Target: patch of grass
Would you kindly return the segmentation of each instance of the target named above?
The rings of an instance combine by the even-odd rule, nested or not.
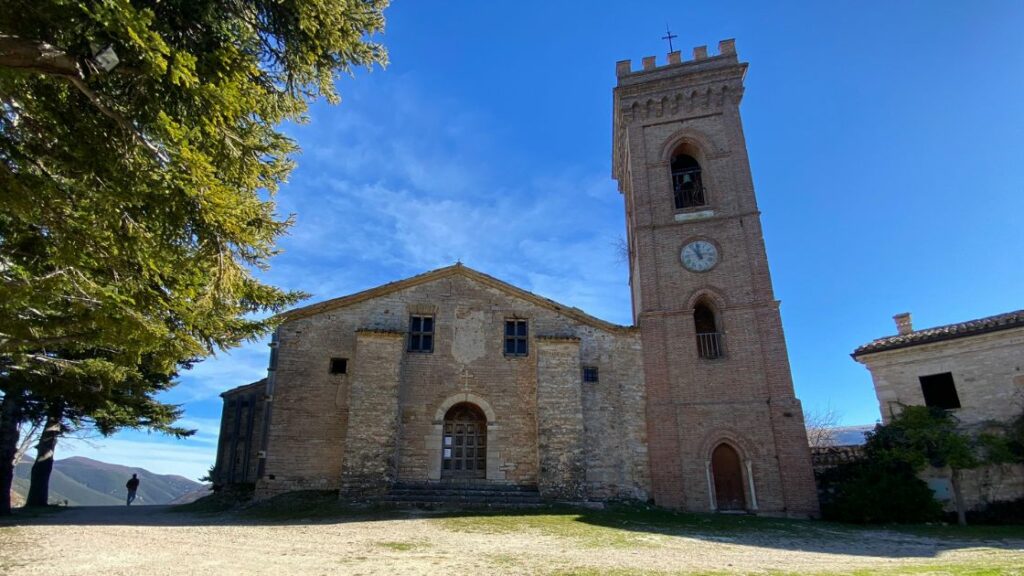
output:
[[[928,525],[905,525],[867,526],[863,528],[882,528],[912,535],[943,539],[992,540],[1024,540],[1024,525],[975,525],[961,526],[954,524],[930,524]]]
[[[376,546],[395,551],[403,552],[407,552],[421,549],[426,546],[422,543],[418,542],[398,541],[386,541],[374,543]]]
[[[503,554],[488,554],[487,557],[493,565],[508,568],[519,566],[521,565],[521,560],[519,557],[512,554]]]
[[[238,511],[238,517],[256,520],[280,521],[331,520],[381,520],[406,517],[404,512],[373,505],[355,505],[339,500],[337,491],[301,491],[283,494],[265,501],[257,502]]]
[[[1024,573],[1024,569],[1018,566],[1004,565],[995,566],[974,562],[961,564],[941,564],[890,566],[860,569],[852,571],[819,571],[801,572],[769,571],[770,576],[1018,576]],[[725,571],[662,571],[625,568],[574,567],[546,573],[552,576],[727,576],[738,573]]]
[[[877,525],[856,525],[828,522],[735,515],[682,513],[659,508],[635,505],[613,505],[601,511],[567,507],[552,507],[527,511],[490,511],[450,513],[443,518],[442,525],[451,531],[499,534],[527,531],[575,540],[578,544],[589,547],[610,546],[614,547],[659,546],[658,541],[650,535],[705,537],[768,537],[842,541],[867,537],[867,533],[882,530],[899,534],[950,541],[967,540],[1024,540],[1024,526]]]
[[[215,514],[223,513],[243,506],[252,501],[255,485],[242,485],[223,489],[189,503],[175,506],[168,511],[180,513]]]
[[[898,576],[998,576],[1021,575],[1024,571],[1019,565],[1015,567],[1008,565],[996,566],[978,563],[968,563],[964,564],[918,565],[891,567],[875,569],[864,569],[846,573],[850,576],[872,576],[877,575]]]
[[[617,548],[653,546],[649,536],[641,531],[624,530],[620,527],[583,522],[585,512],[575,508],[553,507],[537,511],[517,512],[505,512],[467,513],[456,516],[452,515],[441,519],[442,526],[451,531],[493,534],[503,534],[527,531],[552,536],[573,539],[577,545],[594,548],[613,547]]]

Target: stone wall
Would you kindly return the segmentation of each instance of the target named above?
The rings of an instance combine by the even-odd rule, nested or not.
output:
[[[546,428],[551,446],[571,447],[571,490],[551,493],[553,497],[646,498],[649,483],[645,443],[644,387],[638,335],[634,330],[601,322],[458,266],[377,289],[343,307],[325,309],[285,322],[281,327],[266,472],[257,491],[263,497],[282,491],[311,488],[343,488],[346,494],[372,493],[380,484],[377,479],[417,482],[441,480],[441,430],[446,409],[464,400],[477,405],[487,416],[487,482],[532,485],[541,484],[538,432],[544,426],[538,401],[547,383],[573,398],[563,416],[560,408],[548,412],[552,418],[573,420],[571,428],[553,423]],[[432,354],[406,351],[409,314],[429,314],[435,317],[435,340]],[[508,318],[528,319],[530,352],[525,358],[503,355],[503,325]],[[545,364],[543,336],[576,338],[578,352],[570,358],[559,356],[557,371]],[[393,344],[372,359],[375,367],[367,368],[366,331],[394,332]],[[598,367],[601,382],[581,388],[582,365]],[[396,370],[384,384],[359,379],[367,371]],[[348,359],[348,375],[333,375],[327,370],[332,357]],[[396,411],[393,441],[386,429],[392,405]],[[391,378],[397,382],[393,405]],[[561,408],[564,397],[551,398]]]
[[[215,483],[219,485],[242,484],[252,484],[256,482],[259,462],[260,438],[263,427],[266,391],[266,379],[251,384],[233,389],[223,394],[223,405],[216,462],[213,477]]]
[[[538,485],[542,496],[555,499],[575,501],[585,499],[586,462],[583,435],[584,431],[582,405],[580,347],[578,337],[545,337],[537,340],[538,369],[537,380],[537,444],[539,463]]]
[[[866,365],[871,373],[883,421],[888,422],[901,405],[925,405],[919,377],[948,372],[952,374],[961,408],[952,412],[966,427],[991,420],[1007,422],[1024,412],[1024,329],[1010,329],[858,356],[858,360]]]
[[[990,422],[1009,422],[1024,412],[1024,329],[1014,328],[860,355],[856,359],[866,366],[871,373],[884,424],[888,423],[903,405],[925,405],[919,377],[951,372],[961,408],[950,411],[966,430],[979,431]],[[963,472],[963,492],[968,508],[976,508],[993,501],[1015,499],[1024,496],[1024,466],[991,466]],[[929,470],[922,475],[948,509],[953,509],[949,499],[948,472],[939,470]]]
[[[345,453],[342,467],[341,492],[343,497],[379,496],[386,492],[396,479],[397,465],[398,438],[401,432],[399,424],[399,392],[404,340],[401,332],[362,330],[356,333],[356,354],[352,360],[351,381],[349,385],[347,431],[345,438]]]

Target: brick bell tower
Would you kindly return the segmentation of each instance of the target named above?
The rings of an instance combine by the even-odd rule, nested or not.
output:
[[[646,387],[648,441],[653,494],[656,504],[694,511],[741,510],[796,516],[817,515],[818,507],[801,407],[794,393],[779,311],[773,292],[739,110],[747,64],[738,61],[734,40],[723,40],[717,56],[709,56],[706,46],[694,48],[692,60],[682,61],[679,51],[668,54],[668,64],[657,65],[654,57],[643,57],[642,70],[632,70],[630,60],[617,62],[613,116],[613,174],[625,199],[634,321],[641,331]]]

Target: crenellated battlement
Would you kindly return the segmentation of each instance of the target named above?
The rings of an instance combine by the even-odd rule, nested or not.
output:
[[[691,60],[683,61],[680,51],[671,52],[667,54],[667,63],[661,66],[657,66],[657,60],[655,56],[647,56],[642,59],[642,68],[638,70],[632,70],[632,60],[624,60],[616,62],[616,76],[621,78],[629,75],[663,69],[668,67],[683,66],[691,66],[707,61],[730,56],[735,60],[736,54],[735,39],[727,39],[719,42],[718,47],[718,55],[709,57],[707,45],[703,45],[693,48]]]

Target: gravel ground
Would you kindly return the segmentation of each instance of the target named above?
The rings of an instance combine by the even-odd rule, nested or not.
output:
[[[665,533],[576,525],[564,534],[517,525],[513,518],[508,529],[494,529],[495,521],[480,527],[471,519],[438,518],[427,512],[327,520],[253,521],[226,515],[198,515],[170,511],[160,506],[75,508],[34,518],[19,517],[0,525],[0,574],[72,575],[259,574],[441,574],[475,572],[485,574],[622,573],[673,573],[703,571],[746,573],[782,572],[849,572],[857,570],[886,573],[948,573],[990,567],[994,573],[1024,574],[1024,541],[1008,540],[981,541],[940,539],[882,530],[832,533],[814,525],[786,533],[747,532],[733,536]]]

